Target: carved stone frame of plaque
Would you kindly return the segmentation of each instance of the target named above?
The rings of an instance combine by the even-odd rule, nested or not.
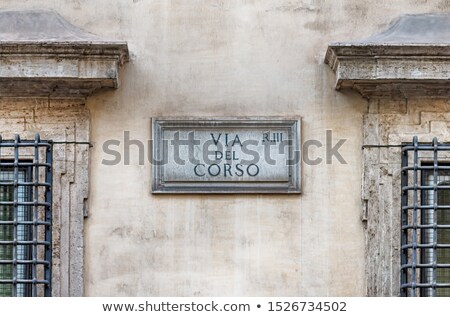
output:
[[[297,194],[301,193],[301,119],[280,117],[237,117],[191,118],[164,117],[160,118],[152,118],[152,194],[167,193],[177,194],[196,193],[215,193],[219,194],[236,193],[256,193]]]

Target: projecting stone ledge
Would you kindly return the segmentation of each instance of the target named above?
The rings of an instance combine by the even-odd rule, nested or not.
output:
[[[416,98],[450,98],[450,14],[423,14],[419,15],[408,15],[402,16],[394,22],[388,30],[370,37],[364,40],[330,44],[326,53],[325,62],[335,71],[337,79],[336,84],[336,90],[349,88],[358,91],[364,98],[388,98],[393,99]]]
[[[117,88],[119,83],[119,67],[129,60],[127,42],[105,40],[84,31],[72,25],[55,12],[51,11],[0,11],[0,97],[34,97],[83,98],[102,88]]]

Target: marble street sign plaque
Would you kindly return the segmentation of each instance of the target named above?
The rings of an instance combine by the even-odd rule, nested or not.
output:
[[[152,118],[153,144],[152,161],[153,165],[152,186],[152,193],[300,193],[301,140],[300,135],[300,119],[290,119],[266,117],[262,118]]]

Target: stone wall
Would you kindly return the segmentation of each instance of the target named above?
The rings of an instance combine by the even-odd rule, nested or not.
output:
[[[82,296],[84,291],[84,217],[88,212],[88,194],[89,146],[82,144],[54,144],[53,149],[53,254],[52,279],[52,296]],[[41,139],[63,142],[84,142],[89,141],[89,111],[81,100],[16,99],[0,99],[0,132],[3,139],[14,139],[14,134],[18,134],[22,140],[34,140],[35,133],[40,133]]]
[[[435,136],[441,142],[450,142],[450,100],[422,100],[418,99],[393,101],[383,100],[374,100],[369,102],[368,110],[364,117],[364,145],[394,145],[394,147],[376,148],[363,148],[363,183],[362,187],[363,211],[362,219],[365,225],[366,249],[365,255],[366,261],[366,276],[367,294],[371,296],[400,296],[400,248],[401,190],[401,149],[395,146],[405,142],[412,142],[413,136],[418,136],[419,142],[431,142]]]
[[[366,282],[382,281],[387,291],[395,293],[398,285],[391,278],[397,264],[388,262],[392,255],[393,224],[382,230],[369,218],[367,235],[381,238],[368,240],[375,253],[380,249],[384,255],[365,260],[364,228],[361,222],[362,121],[367,102],[356,93],[334,91],[334,74],[323,62],[328,43],[366,37],[384,28],[399,14],[449,11],[448,1],[403,0],[377,3],[367,0],[238,0],[234,1],[148,0],[2,0],[1,9],[54,9],[73,24],[104,38],[127,40],[130,52],[130,61],[121,73],[121,85],[117,91],[100,92],[87,99],[86,107],[61,105],[70,116],[57,111],[46,122],[56,122],[50,136],[70,139],[77,132],[84,133],[78,139],[85,141],[88,133],[87,108],[91,115],[90,136],[94,146],[91,150],[89,217],[85,222],[85,295],[94,296],[361,296],[366,294]],[[163,116],[298,116],[302,118],[302,141],[317,140],[325,144],[326,130],[332,130],[334,140],[347,139],[340,151],[347,163],[302,165],[302,194],[293,196],[277,195],[173,195],[156,196],[151,194],[151,164],[140,165],[134,151],[130,165],[103,166],[102,144],[111,138],[123,142],[124,131],[129,131],[132,138],[145,142],[151,137],[150,118]],[[72,195],[62,196],[60,204],[72,205],[70,214],[65,207],[63,215],[81,221],[85,192],[78,193],[78,178],[71,175],[88,164],[73,164],[87,159],[85,147],[61,146],[60,175],[55,185],[71,190]],[[13,121],[18,132],[27,133],[28,121],[45,137],[46,125],[33,120],[33,108],[48,106],[31,100],[13,106],[3,103],[1,120],[19,114]],[[64,260],[72,253],[79,262],[82,255],[82,241],[74,239],[70,244],[70,230],[66,227],[62,232],[60,251]],[[54,285],[65,295],[82,293],[68,290],[77,283],[72,281],[82,271],[73,270],[73,274]],[[373,192],[389,192],[389,164],[382,163],[384,186],[371,188]],[[371,194],[368,218],[378,216],[375,194]],[[324,147],[311,149],[310,158],[325,157]],[[387,205],[381,209],[385,220],[392,218]],[[69,271],[65,260],[58,265],[54,270]],[[407,119],[408,114],[386,114]],[[375,269],[381,271],[372,278]],[[364,279],[366,270],[370,279]]]

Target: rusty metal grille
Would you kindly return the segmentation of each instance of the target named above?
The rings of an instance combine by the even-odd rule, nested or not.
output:
[[[39,135],[36,135],[34,140],[22,140],[16,135],[14,140],[2,140],[0,135],[0,296],[18,297],[29,296],[51,296],[52,228],[52,142],[40,140]]]
[[[412,143],[402,143],[402,167],[401,224],[401,296],[450,296],[450,143],[439,143],[436,138],[430,143],[419,143],[418,138],[414,137]]]

